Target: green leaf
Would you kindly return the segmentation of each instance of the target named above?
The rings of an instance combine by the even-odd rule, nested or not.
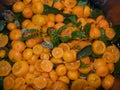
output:
[[[99,39],[105,43],[107,46],[107,38],[105,32],[105,30],[101,29],[103,28],[100,28],[101,36]]]
[[[68,26],[69,25],[65,25],[61,27],[57,30],[58,35],[59,34],[63,31],[61,30],[63,30],[67,28]]]
[[[86,36],[89,37],[89,35],[91,27],[91,23],[87,23],[84,27],[84,31]]]
[[[0,89],[3,90],[3,77],[0,77]]]
[[[63,14],[62,11],[59,10],[53,7],[51,7],[47,5],[44,4],[44,12],[42,13],[47,14],[53,13],[56,14]]]
[[[2,20],[0,22],[0,31],[3,31],[6,25],[6,21]]]
[[[113,44],[117,42],[119,39],[120,41],[120,25],[116,25],[116,26],[111,27],[115,30],[116,34],[114,38],[111,42]]]
[[[85,47],[81,50],[77,52],[77,59],[79,59],[83,57],[86,57],[91,54],[92,50],[92,46],[90,45],[89,45]]]
[[[88,0],[77,0],[78,3],[77,4],[81,6],[89,5],[88,4]]]
[[[81,62],[80,67],[82,68],[86,68],[90,65],[83,63],[85,62]]]
[[[47,6],[49,5],[44,5],[44,12],[42,13],[47,14],[52,13],[57,14],[61,14],[66,18],[64,19],[68,22],[66,23],[71,22],[75,24],[76,24],[77,18],[77,16],[73,14],[66,14],[59,10],[53,7]]]
[[[102,56],[103,55],[98,55],[92,52],[91,57],[90,56],[91,60],[95,60],[97,58],[101,58]]]
[[[113,73],[113,74],[115,77],[120,76],[120,59],[119,61],[115,63],[115,69]]]
[[[103,11],[101,9],[97,8],[92,8],[91,14],[90,17],[94,19],[96,19],[99,15],[103,15]]]
[[[38,33],[33,33],[35,34],[31,34],[25,37],[23,37],[19,38],[20,41],[24,41],[29,39],[34,38],[38,36]]]
[[[72,32],[72,39],[74,39],[78,37],[81,38],[85,38],[87,36],[81,31],[77,31],[79,30]]]
[[[67,42],[71,40],[70,37],[66,36],[62,37],[60,37],[60,40],[63,42]]]

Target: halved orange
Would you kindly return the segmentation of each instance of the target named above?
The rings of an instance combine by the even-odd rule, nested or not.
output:
[[[0,47],[3,47],[7,45],[8,41],[8,36],[1,33],[0,34]]]
[[[10,73],[11,69],[11,66],[9,62],[4,60],[1,60],[0,63],[0,76],[6,76]]]
[[[20,76],[18,77],[26,75],[28,73],[29,69],[28,63],[25,61],[19,61],[15,63],[12,68],[12,71],[15,76]]]

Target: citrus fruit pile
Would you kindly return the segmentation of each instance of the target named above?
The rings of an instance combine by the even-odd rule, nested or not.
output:
[[[0,47],[4,47],[8,44],[11,46],[7,54],[4,50],[0,50],[0,58],[3,58],[0,61],[0,77],[4,77],[3,82],[3,86],[4,90],[95,90],[100,87],[104,88],[106,90],[110,89],[114,83],[114,77],[112,74],[115,68],[115,63],[119,61],[120,57],[120,52],[118,48],[113,44],[108,44],[104,41],[111,41],[115,37],[116,33],[109,23],[103,15],[99,15],[96,19],[90,17],[92,10],[88,5],[83,6],[77,4],[77,0],[58,0],[54,2],[53,0],[23,0],[15,2],[12,6],[12,11],[15,13],[20,13],[24,19],[20,24],[20,28],[14,21],[8,22],[6,27],[9,31],[9,35],[7,36],[1,33],[0,36]],[[51,8],[55,8],[53,9],[61,12],[55,13],[51,12],[46,14],[45,12],[46,10],[45,6]],[[6,54],[10,62],[9,62],[4,58]],[[65,16],[68,15],[68,17]]]

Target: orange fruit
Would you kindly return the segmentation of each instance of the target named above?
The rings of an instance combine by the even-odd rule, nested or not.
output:
[[[97,24],[102,20],[106,18],[102,15],[99,15],[96,19],[96,22]]]
[[[28,86],[24,89],[27,90],[35,90],[30,86]]]
[[[88,86],[83,89],[85,90],[97,90],[95,88],[91,86]]]
[[[55,29],[57,30],[61,27],[65,25],[66,24],[59,22],[61,23],[56,23],[54,26]]]
[[[41,60],[37,60],[34,65],[35,69],[40,72],[43,72],[43,69],[42,71],[40,64],[41,66]]]
[[[22,1],[18,1],[14,3],[13,6],[13,11],[17,13],[20,12],[22,12],[25,6],[25,5]]]
[[[114,63],[108,63],[107,66],[109,70],[110,74],[111,73],[114,71],[115,67]]]
[[[22,23],[22,28],[26,28],[28,26],[26,25],[30,25],[28,24],[32,21],[28,19],[25,19]]]
[[[115,63],[119,60],[120,56],[120,54],[118,53],[120,53],[118,48],[114,45],[111,45],[107,47],[105,53],[103,54],[103,58],[105,58],[107,63],[114,62]]]
[[[78,18],[77,22],[80,22],[82,27],[84,27],[85,26],[87,22],[86,22],[85,18],[81,17],[79,18]]]
[[[55,21],[58,22],[63,22],[64,20],[64,16],[60,14],[57,14],[55,17]]]
[[[50,79],[54,82],[57,81],[58,77],[58,76],[55,70],[53,70],[49,72]]]
[[[69,90],[68,87],[69,86],[65,83],[61,81],[58,81],[54,82],[51,88],[51,90],[59,90],[57,89],[65,90]]]
[[[70,69],[67,73],[68,78],[71,80],[75,80],[79,78],[80,74],[77,70],[70,71]]]
[[[69,51],[70,49],[69,45],[66,43],[60,43],[58,47],[62,48],[64,52],[65,51]]]
[[[74,61],[76,62],[65,63],[66,68],[69,70],[73,71],[74,70],[78,70],[80,66],[80,61]]]
[[[0,47],[3,47],[7,45],[8,41],[8,36],[1,33],[0,34]]]
[[[55,68],[57,69],[55,69],[58,76],[63,76],[67,73],[67,69],[64,64],[60,64]]]
[[[42,3],[47,5],[52,6],[54,1],[55,0],[40,0]]]
[[[56,1],[53,5],[53,7],[59,10],[63,10],[64,6],[62,2],[58,1]]]
[[[12,31],[12,30],[17,28],[17,25],[15,23],[11,22],[10,21],[7,25],[7,29],[11,31]]]
[[[84,90],[84,88],[88,86],[88,82],[84,79],[77,79],[73,81],[71,86],[71,90]]]
[[[106,62],[107,61],[103,58],[97,58],[99,59],[95,59],[93,65],[94,63],[94,68],[96,69],[100,67],[100,66],[107,65]]]
[[[75,59],[76,55],[75,57],[76,54],[74,50],[68,50],[70,51],[65,51],[63,54],[63,60],[66,62],[71,62],[76,61],[76,57]]]
[[[1,60],[0,63],[0,76],[7,76],[11,71],[11,66],[9,62],[4,60]]]
[[[90,57],[88,56],[86,57],[84,57],[79,60],[85,64],[90,64]]]
[[[66,76],[61,76],[57,79],[61,81],[62,81],[67,84],[71,83],[70,82],[69,78]]]
[[[24,10],[22,12],[23,17],[27,18],[31,18],[33,15],[32,9],[28,7],[24,8]]]
[[[107,66],[108,65],[101,65],[100,67],[96,69],[96,74],[101,77],[105,77],[109,72],[109,70]]]
[[[63,56],[63,49],[59,47],[55,47],[57,48],[53,48],[52,53],[53,57],[56,58],[62,58]]]
[[[51,21],[47,22],[47,27],[54,27],[55,23]]]
[[[33,82],[33,84],[34,84],[36,88],[40,89],[44,89],[47,85],[47,79],[43,76],[38,76],[40,77],[36,77]]]
[[[102,19],[102,21],[101,19],[97,25],[99,27],[105,29],[110,27],[110,26],[107,20],[106,19]]]
[[[32,0],[23,0],[24,4],[26,5],[30,3],[31,3]]]
[[[35,69],[34,65],[29,65],[29,73],[33,74]]]
[[[33,50],[31,48],[27,48],[23,51],[22,55],[23,53],[23,59],[27,60],[31,59],[33,54]]]
[[[35,63],[39,58],[39,56],[38,56],[34,54],[33,54],[31,58],[27,60],[28,64],[35,64]]]
[[[35,46],[37,43],[35,39],[36,38],[32,38],[25,41],[27,47],[31,48]]]
[[[44,9],[44,8],[43,4],[39,1],[38,2],[34,2],[32,5],[32,9],[33,13],[38,14],[42,14]]]
[[[32,21],[34,24],[42,26],[46,24],[44,16],[39,14],[35,14],[32,18]]]
[[[53,64],[58,64],[63,63],[63,62],[62,58],[55,58],[53,57],[50,59]]]
[[[9,76],[8,76],[4,78],[3,83],[3,87],[5,90],[9,90],[13,88],[15,82],[13,78]]]
[[[82,18],[84,14],[84,10],[83,6],[75,6],[72,11],[72,13],[76,15],[76,16],[80,18],[81,16]]]
[[[35,78],[34,79],[34,74],[27,74],[25,77],[25,82],[28,84],[26,85],[30,85],[34,83],[33,82]]]
[[[91,71],[91,67],[89,66],[84,68],[82,67],[79,68],[79,72],[83,74],[87,74]]]
[[[14,41],[13,45],[12,43],[12,48],[16,50],[17,51],[22,52],[25,48],[26,47],[24,42],[17,40],[18,41]]]
[[[49,20],[53,22],[55,22],[55,14],[51,13],[50,13],[47,15],[48,17],[47,23],[48,21]]]
[[[24,76],[25,75],[28,73],[29,69],[28,63],[25,61],[19,61],[15,63],[14,64],[12,68],[12,72],[15,76],[20,77]]]
[[[77,0],[62,0],[62,4],[63,3],[65,7],[70,8],[76,7],[74,6],[77,4]]]
[[[42,60],[40,64],[41,69],[45,72],[50,72],[53,68],[53,63],[49,60]]]
[[[22,37],[22,31],[19,29],[13,29],[10,33],[9,35],[11,40],[20,40],[18,39]]]
[[[15,83],[13,89],[14,90],[19,90],[17,89],[24,90],[26,88],[25,81],[26,80],[22,77],[18,77],[15,79]]]
[[[36,44],[33,48],[33,53],[36,55],[40,55],[43,51],[43,46],[39,44]]]
[[[19,51],[12,49],[11,48],[8,54],[9,59],[13,62],[21,61],[22,59],[22,53],[19,52]]]
[[[87,78],[87,82],[88,82],[90,86],[92,86],[96,88],[100,87],[101,83],[101,79],[97,74],[93,73],[92,73],[90,74],[89,74]]]
[[[114,76],[113,76],[109,74],[110,75],[105,76],[103,80],[102,81],[102,87],[107,90],[109,90],[113,85],[115,80]]]
[[[43,60],[49,60],[50,58],[50,53],[44,53],[44,52],[40,54],[40,59]]]
[[[85,6],[84,9],[84,17],[89,17],[91,12],[91,10],[89,6]]]
[[[89,34],[90,38],[95,39],[99,38],[101,36],[101,32],[100,31],[97,27],[92,27],[91,25],[90,33]]]
[[[92,45],[92,49],[94,53],[99,55],[104,53],[106,49],[106,46],[104,42],[99,40],[95,40],[97,41],[94,41]]]
[[[6,55],[6,50],[2,49],[0,51],[0,58],[4,58]]]
[[[110,40],[111,40],[115,37],[116,33],[113,28],[106,28],[105,33],[105,34],[109,41]]]

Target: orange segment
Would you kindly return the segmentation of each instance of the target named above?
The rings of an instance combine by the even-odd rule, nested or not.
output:
[[[7,45],[8,41],[8,36],[1,33],[0,34],[0,47],[3,47]]]
[[[70,48],[68,44],[66,43],[60,43],[58,47],[62,48],[64,50],[62,51],[66,51],[70,50]]]
[[[33,84],[34,84],[36,88],[41,89],[45,88],[47,85],[47,79],[45,77],[41,76],[37,77],[36,77],[33,82]]]
[[[90,85],[96,88],[100,87],[101,83],[101,78],[96,74],[92,73],[88,75],[87,80],[89,84]]]
[[[80,61],[74,61],[76,62],[66,63],[65,64],[66,68],[69,70],[75,70],[79,69],[80,65]]]
[[[38,44],[36,44],[33,48],[33,53],[37,55],[39,55],[43,52],[43,48],[42,45]]]
[[[13,88],[15,82],[13,78],[9,76],[7,77],[5,77],[3,81],[3,87],[5,90],[9,90]]]
[[[15,63],[12,68],[12,71],[15,76],[23,76],[27,74],[29,70],[29,67],[27,62],[23,61],[19,61]]]
[[[29,85],[33,84],[34,78],[34,74],[27,74],[25,78],[25,82]]]
[[[46,72],[50,72],[53,68],[53,63],[49,60],[42,60],[40,64],[41,69]]]
[[[63,3],[65,7],[69,8],[73,8],[77,3],[77,0],[62,0],[62,4]]]
[[[52,70],[49,74],[50,77],[53,82],[55,82],[58,78],[58,76],[55,70]]]
[[[0,76],[6,76],[10,73],[11,69],[11,65],[9,64],[10,63],[4,60],[1,60],[0,63]]]
[[[14,90],[24,90],[26,86],[25,83],[25,79],[23,77],[19,77],[15,79],[15,83],[13,89]]]
[[[97,41],[94,41],[92,45],[92,49],[94,53],[99,55],[104,53],[106,49],[106,46],[104,42],[99,40],[95,40]]]
[[[58,58],[62,58],[63,54],[63,49],[59,47],[57,47],[53,49],[52,52],[53,57]]]
[[[69,90],[67,84],[61,81],[57,81],[55,82],[54,82],[51,88],[51,90]]]
[[[86,80],[84,79],[78,79],[74,81],[73,82],[71,88],[71,90],[84,90],[84,88],[88,86],[88,84]]]

